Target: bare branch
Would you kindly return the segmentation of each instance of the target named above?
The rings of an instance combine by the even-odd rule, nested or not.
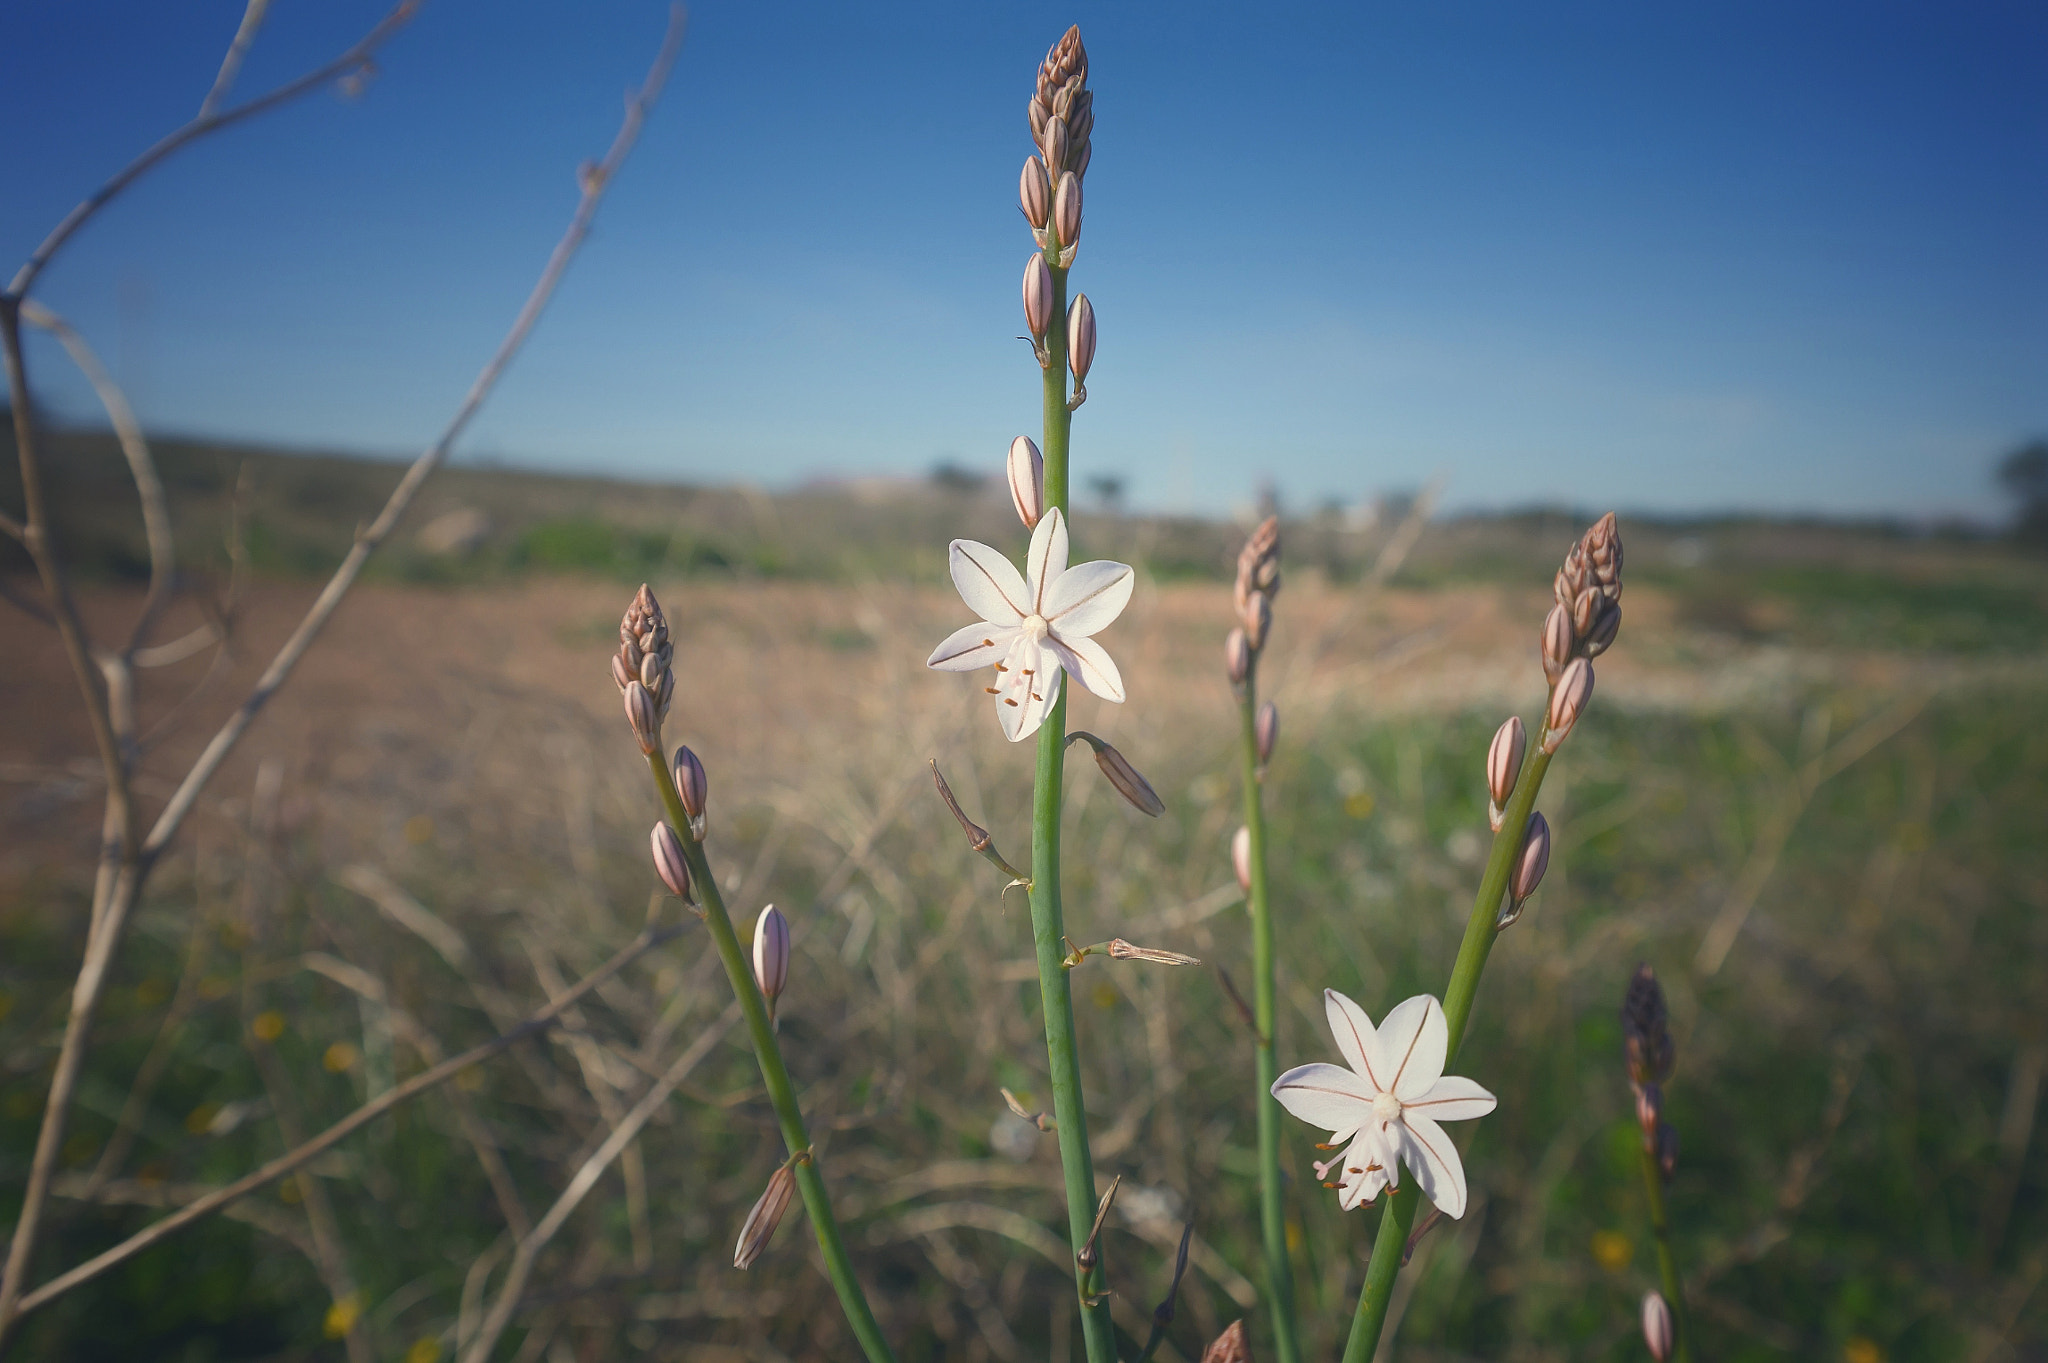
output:
[[[176,556],[168,499],[140,424],[122,391],[83,337],[63,318],[38,303],[24,300],[21,305],[21,319],[54,335],[95,390],[115,432],[137,488],[151,563],[150,583],[144,606],[121,653],[131,659],[155,619],[168,603],[176,582]]]
[[[287,102],[361,67],[373,52],[414,16],[423,0],[403,0],[359,42],[326,65],[259,98],[226,111],[201,115],[158,141],[68,213],[16,273],[4,297],[16,300],[23,299],[49,261],[91,216],[149,170],[183,146],[203,136]]]
[[[402,1103],[551,1026],[562,1013],[645,952],[682,934],[682,926],[644,933],[571,988],[562,998],[543,1006],[516,1027],[446,1061],[379,1095],[302,1145],[274,1159],[245,1177],[211,1192],[22,1297],[16,1312],[17,1319],[108,1271],[208,1215],[284,1177]]]
[[[623,123],[604,159],[581,177],[583,192],[576,214],[512,326],[441,436],[416,459],[372,524],[363,531],[302,622],[280,650],[247,699],[211,741],[159,817],[143,846],[145,860],[160,854],[189,813],[203,787],[309,647],[355,581],[367,559],[396,526],[425,480],[441,463],[527,337],[587,233],[603,194],[629,153],[679,51],[684,29],[681,7],[675,7],[665,41],[643,86],[628,99]]]
[[[198,116],[202,121],[214,114],[229,92],[267,14],[270,0],[248,0],[244,14],[213,84],[201,105]]]

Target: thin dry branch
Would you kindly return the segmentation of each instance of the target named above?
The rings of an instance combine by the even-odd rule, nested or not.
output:
[[[267,14],[270,0],[248,0],[244,14],[215,79],[200,108],[198,117],[204,119],[212,115],[225,100]]]

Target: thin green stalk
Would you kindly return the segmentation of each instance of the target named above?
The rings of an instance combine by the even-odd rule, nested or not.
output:
[[[1673,1356],[1677,1363],[1692,1363],[1691,1330],[1682,1282],[1671,1245],[1663,1176],[1656,1153],[1646,1146],[1641,1152],[1641,1161],[1663,1295],[1673,1314],[1675,1329],[1675,1347]]]
[[[1053,1102],[1069,1216],[1071,1244],[1077,1257],[1088,1242],[1096,1200],[1074,1025],[1061,896],[1060,845],[1066,697],[1064,688],[1040,727],[1035,781],[1030,905]],[[1070,418],[1066,388],[1066,270],[1053,268],[1054,304],[1046,341],[1050,362],[1044,371],[1043,475],[1046,506],[1067,510]],[[1093,1270],[1076,1269],[1076,1289],[1089,1363],[1117,1363],[1108,1299],[1102,1292],[1107,1270],[1099,1261]]]
[[[1265,835],[1256,733],[1256,675],[1255,671],[1246,679],[1240,705],[1245,822],[1249,835],[1250,884],[1247,899],[1253,932],[1257,1079],[1256,1103],[1262,1235],[1276,1352],[1281,1363],[1298,1363],[1301,1357],[1289,1252],[1286,1238],[1280,1146],[1280,1105],[1270,1092],[1279,1072],[1273,1044],[1276,1014],[1275,959],[1265,847]]]
[[[704,908],[704,919],[739,1003],[787,1150],[793,1155],[810,1149],[810,1143],[793,1085],[783,1061],[773,1026],[746,954],[736,936],[719,887],[700,843],[691,835],[690,822],[658,743],[656,752],[647,755],[671,825],[681,841],[692,877],[691,886]],[[886,1343],[856,1275],[815,1159],[798,1160],[794,1173],[818,1241],[827,1271],[848,1322],[871,1363],[894,1363],[894,1355]]]
[[[1531,813],[1552,756],[1538,746],[1526,760],[1493,843],[1479,890],[1443,1001],[1449,1037],[1445,1071],[1456,1059],[1474,1003],[1479,980],[1497,933],[1497,918]],[[1419,1201],[1411,1179],[1387,1199],[1343,1363],[1369,1363],[1376,1350]]]

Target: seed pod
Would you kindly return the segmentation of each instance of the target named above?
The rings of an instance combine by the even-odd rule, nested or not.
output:
[[[1661,1084],[1668,1078],[1675,1060],[1675,1049],[1668,1028],[1668,1013],[1663,993],[1651,967],[1643,962],[1632,977],[1621,1010],[1626,1062],[1631,1081],[1638,1085]]]
[[[1270,598],[1262,591],[1254,590],[1248,594],[1243,620],[1248,646],[1255,651],[1262,649],[1271,625],[1272,613]]]
[[[1590,659],[1598,656],[1610,646],[1617,634],[1621,616],[1620,606],[1612,600],[1605,600],[1591,627],[1580,646],[1585,657]]]
[[[1034,251],[1027,262],[1022,279],[1022,297],[1027,326],[1034,340],[1043,341],[1051,322],[1054,288],[1048,267],[1042,254]]]
[[[1575,646],[1575,635],[1570,613],[1564,605],[1554,605],[1546,617],[1542,633],[1541,654],[1546,679],[1553,687],[1572,657]]]
[[[1645,1343],[1654,1360],[1664,1363],[1671,1357],[1675,1342],[1675,1323],[1671,1308],[1662,1294],[1652,1289],[1643,1299],[1641,1309],[1641,1327]]]
[[[1007,478],[1015,509],[1026,529],[1034,529],[1044,514],[1043,459],[1038,447],[1028,437],[1020,435],[1013,440],[1007,456]]]
[[[1552,690],[1548,708],[1543,746],[1545,753],[1554,753],[1574,726],[1590,699],[1594,685],[1593,667],[1586,659],[1578,658],[1569,663]]]
[[[1246,893],[1250,894],[1252,875],[1251,852],[1251,838],[1248,826],[1241,826],[1233,836],[1231,848],[1234,871],[1241,889]]]
[[[693,822],[704,817],[708,790],[708,776],[701,762],[689,747],[683,745],[677,749],[674,759],[674,779],[683,807]]]
[[[1027,157],[1020,174],[1019,193],[1020,209],[1033,229],[1042,229],[1047,225],[1050,197],[1046,167],[1037,156]]]
[[[736,1248],[733,1266],[743,1270],[748,1268],[758,1259],[772,1237],[790,1202],[795,1186],[794,1166],[786,1163],[775,1172],[761,1196],[750,1211],[741,1229]]]
[[[1488,786],[1492,805],[1495,810],[1503,810],[1509,801],[1518,778],[1526,747],[1526,729],[1519,716],[1511,716],[1496,732],[1489,749],[1486,769]]]
[[[673,894],[686,900],[690,899],[691,877],[680,838],[666,822],[656,823],[651,831],[650,840],[653,859],[658,875]]]
[[[1258,763],[1263,766],[1269,761],[1278,737],[1279,727],[1279,716],[1275,704],[1269,700],[1261,705],[1255,717],[1254,732]]]
[[[1068,357],[1070,366],[1077,382],[1084,382],[1095,355],[1097,332],[1094,310],[1087,296],[1082,293],[1075,298],[1068,317]]]
[[[1234,686],[1242,686],[1250,674],[1251,650],[1244,631],[1241,627],[1233,629],[1227,637],[1225,650],[1227,675]]]
[[[1511,876],[1510,893],[1516,906],[1527,900],[1538,887],[1546,870],[1550,852],[1551,836],[1547,820],[1540,812],[1533,812],[1528,822],[1522,847]]]
[[[1059,179],[1053,203],[1052,220],[1060,247],[1065,248],[1077,245],[1082,223],[1082,194],[1080,177],[1071,173],[1063,173]]]
[[[790,941],[787,919],[770,903],[763,909],[756,923],[753,944],[753,963],[756,982],[773,1015],[777,999],[786,985],[789,965]]]
[[[625,686],[623,701],[625,714],[644,754],[652,754],[658,751],[659,742],[658,733],[660,722],[657,702],[644,684],[636,678]]]

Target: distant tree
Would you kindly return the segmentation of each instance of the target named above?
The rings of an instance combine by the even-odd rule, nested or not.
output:
[[[930,479],[934,485],[949,492],[958,493],[971,493],[980,490],[984,485],[986,480],[983,474],[949,460],[940,462],[931,470]]]
[[[2035,439],[2012,451],[2001,463],[1997,475],[2001,485],[2020,503],[2019,516],[2014,528],[2015,537],[2037,544],[2048,544],[2048,439]]]

